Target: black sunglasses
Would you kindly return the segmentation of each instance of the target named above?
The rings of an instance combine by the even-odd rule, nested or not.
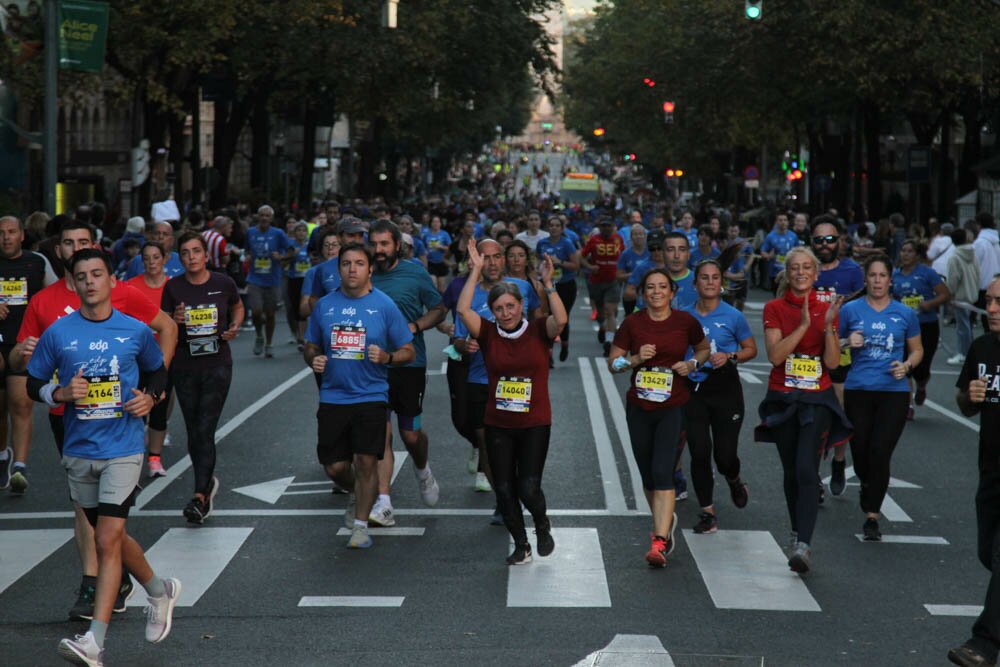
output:
[[[823,236],[812,236],[812,243],[815,245],[823,244],[824,243],[829,244],[833,244],[839,242],[839,237],[835,235],[827,235]]]

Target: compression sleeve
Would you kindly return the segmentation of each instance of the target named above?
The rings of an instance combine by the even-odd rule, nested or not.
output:
[[[159,396],[163,393],[167,385],[168,373],[166,367],[161,364],[157,370],[150,372],[140,372],[139,389],[159,400]]]

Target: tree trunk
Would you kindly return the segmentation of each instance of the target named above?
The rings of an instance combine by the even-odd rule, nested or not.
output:
[[[948,112],[942,125],[941,139],[938,196],[937,209],[939,221],[943,222],[949,215],[954,198],[952,191],[953,179],[953,170],[950,156],[951,138],[953,114]],[[922,220],[917,222],[924,224]]]
[[[248,118],[251,103],[248,98],[230,101],[221,100],[215,101],[215,122],[216,134],[213,150],[213,164],[219,172],[219,183],[217,188],[212,191],[211,204],[213,208],[220,208],[226,204],[228,197],[229,178],[232,162],[238,146],[239,137]]]
[[[859,222],[878,219],[881,217],[883,196],[882,185],[880,142],[881,128],[881,112],[875,103],[867,99],[864,103],[864,130],[866,167],[868,176],[867,183],[867,215],[863,215],[858,218]]]
[[[962,196],[976,189],[978,185],[978,179],[972,168],[981,161],[982,146],[981,137],[982,112],[981,102],[976,91],[966,95],[962,105],[961,112],[964,124],[964,141],[958,169],[958,177],[959,191],[955,194]]]
[[[273,180],[270,173],[270,116],[267,106],[267,96],[262,96],[255,101],[250,121],[250,126],[252,133],[251,173],[250,187],[257,192],[269,193]]]
[[[179,209],[183,211],[187,196],[184,186],[183,170],[186,156],[184,141],[184,131],[185,117],[174,113],[170,113],[168,124],[170,141],[169,160],[173,174],[173,185],[174,197]]]
[[[299,184],[298,201],[300,207],[308,211],[311,207],[313,178],[316,154],[315,148],[317,127],[319,115],[318,107],[313,103],[307,103],[303,115],[303,144],[302,157],[299,170],[300,176]]]
[[[920,146],[932,147],[934,138],[945,115],[944,110],[935,119],[924,113],[911,113],[906,115]],[[917,195],[916,209],[912,196],[908,208],[909,213],[907,217],[911,220],[917,220],[917,218],[924,218],[931,214],[932,206],[932,199],[930,182],[916,185]]]

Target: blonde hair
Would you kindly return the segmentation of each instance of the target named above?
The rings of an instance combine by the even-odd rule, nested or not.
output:
[[[812,262],[815,269],[818,275],[820,268],[820,262],[816,255],[809,247],[800,245],[795,247],[788,251],[785,261],[786,265],[793,255],[806,255]],[[783,297],[788,290],[789,284],[786,274],[786,271],[783,269],[776,277],[777,282],[776,293],[776,297]]]

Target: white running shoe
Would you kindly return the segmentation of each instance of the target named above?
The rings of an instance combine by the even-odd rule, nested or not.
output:
[[[74,639],[62,639],[58,646],[59,655],[68,662],[79,665],[84,665],[90,667],[103,667],[104,650],[99,648],[92,632],[88,632],[82,635],[76,635]]]
[[[356,514],[356,496],[350,493],[347,506],[344,513],[344,525],[349,529],[353,527]]]
[[[965,359],[965,355],[960,353],[956,353],[955,355],[947,359],[946,364],[953,366],[960,366],[964,363]]]
[[[151,456],[148,460],[148,478],[165,477],[167,473],[159,456]]]
[[[181,582],[175,578],[164,579],[165,594],[158,598],[148,597],[149,605],[146,609],[147,618],[145,636],[147,641],[153,643],[159,643],[169,635],[172,623],[172,613],[181,593]]]
[[[425,505],[432,507],[437,505],[439,498],[439,487],[433,474],[430,470],[428,465],[427,471],[429,475],[424,479],[417,478],[421,497]]]
[[[168,447],[172,445],[172,443],[171,438],[169,433],[168,432],[165,436],[164,443],[164,447]]]
[[[478,470],[479,466],[479,452],[478,448],[471,448],[471,452],[469,456],[468,461],[467,469],[470,474],[476,474]]]
[[[347,545],[350,548],[358,548],[365,549],[371,547],[373,543],[367,528],[360,526],[354,526],[352,529],[352,533]]]
[[[488,493],[493,491],[493,490],[491,485],[484,472],[480,472],[476,473],[475,490],[482,493]]]
[[[394,513],[391,505],[381,503],[377,500],[372,509],[368,518],[368,522],[377,526],[384,527],[390,527],[395,525]],[[351,526],[354,525],[352,520]]]

